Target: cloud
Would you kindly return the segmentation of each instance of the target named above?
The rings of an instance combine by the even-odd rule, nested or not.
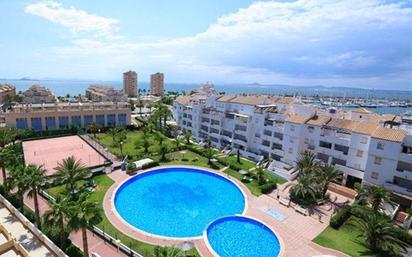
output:
[[[79,10],[74,7],[65,8],[62,4],[56,1],[42,1],[27,5],[25,8],[26,13],[38,16],[65,27],[75,34],[86,33],[91,33],[96,36],[113,36],[114,31],[116,31],[119,21],[115,19],[98,16],[87,12],[83,10]]]
[[[109,40],[90,37],[74,38],[70,46],[51,49],[55,58],[75,58],[83,62],[82,71],[89,76],[96,68],[96,62],[89,62],[93,58],[99,60],[98,66],[106,71],[111,70],[108,74],[115,74],[123,69],[135,68],[142,74],[160,70],[165,72],[170,81],[199,81],[204,80],[227,83],[244,83],[255,82],[279,84],[311,85],[318,84],[344,86],[363,86],[383,88],[392,81],[396,86],[411,90],[412,50],[412,8],[405,1],[355,0],[336,1],[326,0],[300,0],[292,2],[279,2],[275,1],[257,2],[221,17],[206,30],[193,36],[163,40],[136,42],[125,39]],[[101,17],[73,8],[66,9],[56,2],[34,4],[36,12],[30,12],[65,26],[74,31],[89,31],[104,34],[113,32],[118,24],[117,20]],[[47,14],[55,12],[69,13],[72,15],[55,15]],[[66,16],[77,17],[74,12],[83,18],[75,18],[80,24]],[[89,22],[95,19],[101,22]],[[119,66],[112,69],[114,63]]]

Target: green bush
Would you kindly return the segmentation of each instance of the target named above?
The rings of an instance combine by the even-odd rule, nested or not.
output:
[[[272,182],[269,182],[260,186],[259,187],[262,193],[264,194],[268,194],[270,193],[277,188],[277,187],[276,183]]]
[[[31,210],[27,208],[24,208],[23,210],[23,214],[30,222],[34,223],[35,221],[35,213]]]
[[[157,161],[152,161],[152,162],[142,165],[142,169],[148,169],[159,165],[159,162]]]
[[[181,161],[186,162],[190,161],[186,158],[182,158]]]
[[[70,257],[83,257],[83,253],[82,252],[79,248],[72,244],[70,244],[66,249],[65,253]]]
[[[339,227],[345,223],[351,215],[351,206],[347,205],[343,207],[331,218],[330,222],[330,226],[335,229],[339,229]]]
[[[13,193],[8,195],[7,199],[15,208],[20,209],[20,203],[18,195],[15,193]]]

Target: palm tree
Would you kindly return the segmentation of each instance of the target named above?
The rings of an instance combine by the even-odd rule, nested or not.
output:
[[[40,189],[43,185],[46,182],[47,178],[45,174],[45,169],[41,166],[31,164],[26,167],[26,173],[28,186],[30,187],[28,194],[29,197],[33,197],[34,205],[35,208],[36,224],[40,229],[41,226],[40,214],[39,207],[38,196]]]
[[[210,140],[209,139],[205,140],[207,141],[205,146],[206,150],[205,155],[206,153],[206,157],[208,160],[208,165],[211,165],[212,164],[211,160],[213,157],[213,151]]]
[[[190,144],[190,139],[192,135],[192,132],[189,130],[185,132],[184,135],[184,136],[186,140],[187,144]]]
[[[163,246],[165,247],[159,246],[157,246],[154,248],[153,257],[182,257],[183,255],[182,251],[179,249],[175,247],[171,247]]]
[[[298,183],[291,188],[290,193],[291,198],[297,198],[306,202],[306,201],[316,199],[316,194],[317,190],[316,186],[313,182],[313,180],[312,175],[308,174],[303,174],[299,176],[297,180]]]
[[[370,204],[373,211],[376,213],[384,208],[383,205],[385,202],[389,204],[393,205],[393,202],[391,198],[391,192],[386,189],[382,186],[368,185],[364,185],[359,194],[358,193],[358,198],[362,203],[362,201],[366,202]]]
[[[167,154],[169,150],[167,146],[163,144],[161,146],[160,144],[159,152],[161,155],[161,159],[162,161],[166,160],[166,154]]]
[[[264,175],[265,175],[264,169],[259,165],[258,167],[257,165],[256,171],[257,181],[259,185],[262,185],[266,183],[266,179]]]
[[[393,251],[397,248],[401,248],[405,250],[408,244],[399,239],[399,228],[398,228],[387,220],[387,218],[375,213],[366,212],[368,213],[363,213],[359,219],[354,219],[353,222],[359,227],[361,232],[362,232],[361,236],[365,239],[366,244],[368,248],[374,251],[378,250],[385,251]]]
[[[321,167],[318,172],[316,176],[320,184],[323,185],[322,195],[325,196],[328,188],[329,183],[334,182],[336,182],[341,176],[343,174],[332,165],[326,165],[322,167]]]
[[[91,175],[91,171],[79,160],[72,156],[58,163],[58,166],[54,169],[57,171],[54,176],[60,184],[66,184],[66,188],[69,193],[72,194],[76,191],[76,182],[80,180],[84,180]]]
[[[2,127],[1,129],[0,127],[0,147],[3,148],[9,143],[12,141],[12,132],[10,128],[6,128]]]
[[[17,193],[16,191],[19,200],[20,210],[22,212],[23,212],[24,204],[24,195],[29,189],[28,180],[28,176],[27,176],[25,167],[22,165],[16,165],[18,166],[13,166],[10,170],[9,178],[8,176],[8,181],[9,189],[12,190],[16,188],[17,186]]]
[[[300,172],[305,173],[311,172],[315,172],[319,170],[319,165],[317,161],[316,162],[316,157],[314,153],[310,151],[305,151],[304,153],[300,154],[300,155],[296,163],[297,163],[297,167]]]
[[[86,128],[87,131],[89,131],[89,133],[92,133],[94,138],[96,138],[96,134],[98,133],[101,128],[101,125],[97,123],[95,123],[88,125]]]
[[[83,246],[83,252],[85,257],[89,256],[88,252],[87,229],[88,228],[97,224],[102,221],[101,211],[99,207],[98,203],[90,201],[88,198],[89,194],[88,193],[84,193],[80,195],[78,200],[74,202],[72,207],[70,211],[69,220],[69,226],[76,231],[81,230],[82,234]]]
[[[177,151],[180,149],[181,143],[182,145],[181,139],[176,137],[174,140],[175,148],[176,152]]]
[[[114,128],[110,128],[107,132],[108,134],[112,136],[112,143],[114,146],[115,142],[115,138],[117,134],[121,131],[121,128],[117,127],[112,127]]]
[[[136,105],[137,108],[138,106],[139,110],[139,114],[142,114],[142,107],[144,107],[144,105],[143,101],[139,99]]]
[[[122,129],[121,130],[120,129],[115,137],[115,141],[118,146],[121,153],[121,157],[123,158],[124,157],[123,152],[123,145],[127,138],[127,131]]]
[[[13,152],[10,149],[6,148],[1,148],[0,151],[0,164],[2,175],[3,181],[3,185],[5,194],[7,194],[9,190],[8,188],[7,175],[6,170],[6,166],[11,160],[13,156]]]
[[[61,249],[65,249],[65,221],[67,221],[67,216],[70,210],[70,202],[68,198],[66,197],[61,196],[57,196],[55,200],[56,201],[48,201],[48,203],[50,207],[50,209],[45,212],[44,215],[44,220],[49,223],[50,223],[59,228],[60,243],[60,247]]]
[[[162,146],[164,141],[164,137],[161,133],[157,133],[155,139],[156,137],[156,141],[158,141],[160,147],[161,146]]]

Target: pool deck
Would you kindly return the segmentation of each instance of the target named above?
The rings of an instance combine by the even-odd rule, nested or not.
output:
[[[331,215],[336,211],[336,207],[350,200],[333,192],[329,192],[334,202],[319,207],[314,215],[308,216],[304,216],[290,207],[289,208],[282,205],[276,200],[278,194],[286,196],[289,189],[289,183],[279,186],[278,190],[269,195],[254,196],[244,184],[222,172],[205,168],[201,168],[230,179],[234,183],[243,191],[247,200],[247,205],[245,215],[260,220],[271,228],[277,235],[281,243],[281,252],[280,256],[291,257],[302,257],[328,255],[329,256],[346,257],[347,255],[332,249],[321,247],[311,241],[328,226]],[[125,234],[137,240],[159,245],[175,245],[185,240],[155,236],[139,230],[127,224],[118,215],[114,209],[112,201],[116,188],[131,176],[120,171],[116,171],[108,174],[115,182],[106,193],[103,203],[104,212],[109,220],[114,226]],[[202,257],[214,257],[203,239],[204,238],[195,238],[190,240],[194,243]],[[280,221],[273,216],[267,213],[267,209],[274,209],[284,215],[286,219]],[[187,166],[194,168],[200,168],[195,166]]]

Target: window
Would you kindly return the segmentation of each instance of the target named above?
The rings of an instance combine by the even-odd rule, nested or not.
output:
[[[366,144],[368,140],[368,138],[366,137],[361,137],[361,142],[362,144]]]
[[[295,126],[293,125],[290,126],[290,131],[295,131]]]
[[[384,150],[384,143],[382,142],[378,142],[377,145],[377,149],[382,150]]]
[[[375,157],[374,164],[381,165],[382,159],[381,157]]]
[[[292,154],[293,152],[293,148],[289,148],[288,151],[289,154]]]
[[[379,177],[379,173],[377,172],[372,172],[371,177],[372,178],[377,180]]]
[[[363,151],[359,150],[357,150],[356,156],[358,157],[362,157],[363,155]]]
[[[314,127],[313,126],[309,126],[308,128],[308,132],[311,133],[313,133],[314,129]]]

